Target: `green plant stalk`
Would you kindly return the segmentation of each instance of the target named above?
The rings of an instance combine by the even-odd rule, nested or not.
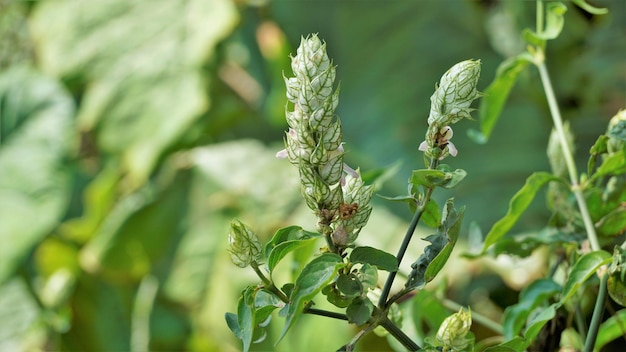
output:
[[[604,311],[604,304],[606,296],[607,290],[607,286],[608,274],[605,272],[600,279],[600,286],[595,305],[591,322],[585,343],[583,352],[593,352],[599,329]]]
[[[150,334],[150,317],[158,289],[159,284],[157,279],[153,275],[148,275],[141,280],[135,299],[131,324],[132,328],[130,345],[131,351],[144,351],[149,350]]]
[[[415,213],[404,237],[401,245],[396,256],[399,266],[405,254],[412,237],[424,211],[431,197],[433,191],[435,187],[433,186],[427,189],[424,197],[419,207]],[[397,272],[391,272],[388,277],[382,290],[378,305],[382,309],[387,308],[392,302],[387,302],[388,297],[394,280],[396,276]],[[431,159],[429,169],[436,169],[439,162],[437,159]]]
[[[251,262],[251,266],[259,277],[264,283],[264,289],[274,294],[285,303],[290,303],[289,299],[281,290],[276,287],[272,281],[265,276],[258,266],[257,262]]]
[[[589,213],[587,205],[578,180],[578,173],[574,162],[572,153],[568,145],[565,132],[563,126],[562,118],[560,113],[551,82],[545,63],[543,51],[541,48],[537,48],[537,53],[536,57],[540,56],[540,59],[535,61],[535,64],[538,68],[554,124],[559,138],[570,179],[572,185],[571,189],[575,196],[585,227],[592,250],[596,251],[601,249],[597,237],[593,223]]]
[[[327,317],[340,320],[349,321],[348,317],[344,314],[318,309],[313,308],[305,307],[303,311],[305,314],[309,314]]]
[[[384,328],[405,347],[410,351],[420,351],[421,349],[419,345],[418,345],[409,337],[396,325],[385,316],[384,319],[380,322],[380,326]]]

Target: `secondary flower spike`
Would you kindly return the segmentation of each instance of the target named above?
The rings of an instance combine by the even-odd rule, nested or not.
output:
[[[419,150],[424,151],[427,157],[432,158],[442,159],[449,155],[456,156],[458,151],[450,140],[453,134],[451,125],[465,118],[471,119],[472,108],[470,107],[473,101],[482,95],[476,88],[480,73],[480,60],[467,60],[456,64],[443,75],[431,98],[431,107],[428,119],[428,128],[425,141],[420,144]]]

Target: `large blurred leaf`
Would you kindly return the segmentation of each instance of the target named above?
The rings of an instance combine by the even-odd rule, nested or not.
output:
[[[207,109],[209,103],[203,87],[206,83],[201,76],[201,65],[212,56],[215,45],[231,31],[237,20],[237,14],[233,4],[227,0],[202,1],[196,0],[183,2],[166,0],[146,1],[117,0],[90,2],[78,0],[64,0],[38,3],[31,22],[41,64],[45,71],[56,76],[84,79],[88,84],[79,113],[80,128],[84,130],[97,130],[99,144],[104,151],[121,155],[135,185],[141,184],[150,173],[162,152],[174,143],[200,114]]]
[[[30,295],[27,287],[23,280],[17,279],[13,279],[0,286],[0,350],[5,351],[22,351],[35,348],[34,346],[43,345],[42,332],[43,326],[37,327],[37,318],[40,310],[34,298]]]
[[[2,261],[0,268],[0,284],[11,274],[35,244],[53,228],[60,217],[64,214],[69,192],[67,171],[61,163],[72,143],[71,132],[74,107],[69,95],[54,81],[26,69],[14,69],[0,75],[0,244],[0,257]]]
[[[155,262],[159,261],[177,245],[184,229],[188,202],[188,192],[190,175],[190,171],[180,171],[177,176],[164,185],[162,190],[158,189],[151,192],[147,190],[130,196],[122,201],[107,219],[93,239],[84,247],[81,253],[81,263],[89,271],[100,271],[118,278],[125,278],[138,279],[150,272]]]

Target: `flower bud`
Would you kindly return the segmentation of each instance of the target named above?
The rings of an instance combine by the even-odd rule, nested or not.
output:
[[[450,142],[454,132],[450,126],[463,118],[471,118],[471,102],[482,95],[476,88],[480,73],[480,60],[466,60],[455,65],[442,76],[439,86],[436,86],[435,92],[431,97],[431,108],[428,120],[429,125],[425,140],[419,145],[419,150],[424,152],[427,158],[441,160],[449,155],[456,156],[458,152],[454,144]]]
[[[480,60],[467,60],[456,64],[443,75],[440,81],[440,85],[436,88],[435,92],[431,97],[431,110],[428,119],[429,125],[436,122],[441,126],[453,124],[464,118],[471,118],[470,114],[472,110],[470,106],[473,101],[481,95],[476,88],[480,73]]]
[[[437,333],[437,340],[443,343],[444,349],[450,349],[456,351],[464,350],[467,347],[471,340],[466,337],[470,329],[472,321],[471,316],[471,311],[461,308],[459,312],[447,317],[441,325]]]
[[[261,244],[256,234],[240,221],[235,218],[230,225],[229,240],[231,259],[234,264],[242,268],[249,266],[251,263],[260,261],[261,255]]]
[[[607,131],[607,135],[609,136],[609,140],[607,146],[609,153],[614,153],[619,151],[625,148],[626,144],[626,108],[625,110],[621,110],[610,120]]]

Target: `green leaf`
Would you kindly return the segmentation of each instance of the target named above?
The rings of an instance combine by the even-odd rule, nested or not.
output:
[[[582,9],[586,11],[591,14],[598,15],[604,14],[608,13],[608,9],[595,7],[589,4],[583,0],[572,0],[572,2]]]
[[[524,336],[527,342],[526,348],[532,343],[543,327],[546,323],[554,318],[556,314],[556,309],[560,304],[556,303],[551,305],[545,309],[541,310],[539,314],[534,317],[528,322],[527,327],[524,333]]]
[[[451,189],[457,185],[459,183],[466,177],[467,173],[465,170],[461,169],[456,169],[455,171],[449,172],[446,173],[446,177],[450,180],[441,186],[444,188],[447,189]]]
[[[590,178],[590,182],[599,178],[600,177],[608,175],[613,175],[626,173],[626,160],[624,150],[617,151],[619,152],[611,154],[603,160],[602,164],[600,165]]]
[[[491,84],[485,90],[484,95],[480,101],[479,109],[480,131],[468,130],[469,137],[476,143],[483,144],[487,142],[499,118],[510,92],[516,81],[519,75],[533,59],[526,53],[508,59],[501,63],[496,72],[496,76]]]
[[[375,248],[371,247],[364,246],[355,248],[350,254],[350,262],[355,263],[367,263],[376,266],[378,269],[383,270],[390,272],[394,272],[398,270],[398,261],[396,257],[391,254]]]
[[[598,157],[602,154],[607,153],[607,149],[609,137],[605,135],[600,135],[592,147],[591,147],[589,152],[590,156],[588,161],[587,170],[587,175],[592,176]]]
[[[357,325],[358,326],[365,324],[371,316],[374,309],[374,306],[370,300],[366,298],[357,297],[349,305],[346,310],[346,314],[349,322]]]
[[[364,290],[372,290],[376,288],[378,281],[378,272],[377,267],[369,264],[365,263],[359,269],[356,274],[359,280],[362,285]]]
[[[545,28],[543,32],[538,35],[541,39],[549,40],[557,38],[561,32],[564,24],[564,15],[568,8],[563,4],[559,2],[547,2],[546,5],[545,14],[546,18],[545,22]]]
[[[440,225],[441,221],[441,216],[438,205],[435,200],[431,198],[424,209],[421,220],[425,225],[432,228],[436,228]]]
[[[417,288],[421,287],[432,280],[436,276],[446,263],[451,253],[458,238],[459,233],[465,207],[458,211],[453,207],[453,198],[449,198],[446,204],[443,215],[444,219],[442,223],[438,228],[437,233],[428,236],[423,239],[431,243],[424,249],[424,253],[411,265],[412,269],[405,285],[406,288]]]
[[[81,84],[88,87],[82,96],[78,120],[82,130],[96,131],[98,144],[105,152],[120,155],[129,174],[129,179],[135,187],[145,182],[163,153],[176,142],[191,125],[210,106],[206,90],[208,76],[204,75],[203,64],[212,58],[216,45],[234,29],[238,18],[236,6],[226,1],[193,1],[187,4],[165,0],[133,3],[122,0],[114,0],[94,3],[86,7],[81,0],[66,0],[38,3],[29,19],[29,28],[35,40],[38,62],[46,73],[56,77],[85,80]]]
[[[489,347],[484,350],[486,352],[522,352],[526,350],[526,342],[524,338],[518,336],[510,340],[495,346]]]
[[[440,170],[426,169],[422,169],[418,170],[413,170],[411,177],[409,182],[415,186],[423,186],[427,188],[435,186],[439,186],[448,182],[449,179],[445,172]]]
[[[226,312],[225,314],[225,318],[227,325],[237,338],[241,339],[242,333],[241,329],[238,322],[238,315],[230,312]]]
[[[443,248],[428,265],[424,274],[424,278],[425,282],[431,282],[436,276],[443,268],[450,256],[458,238],[462,223],[465,207],[462,207],[458,212],[453,206],[452,200],[448,200],[446,204],[446,217],[443,224],[443,234],[447,237],[447,242]]]
[[[254,303],[256,292],[255,287],[249,286],[243,290],[238,303],[237,320],[240,333],[239,337],[243,343],[243,351],[247,352],[251,346],[254,333],[254,329],[256,325],[255,318],[255,310]]]
[[[513,226],[532,201],[539,190],[547,183],[551,181],[562,181],[562,179],[546,172],[535,172],[527,178],[525,185],[514,195],[509,204],[509,208],[506,215],[495,223],[487,235],[485,241],[482,252],[484,254],[488,248],[504,236]]]
[[[363,292],[363,286],[360,282],[356,275],[352,274],[347,275],[345,274],[340,274],[336,281],[336,287],[341,293],[347,297],[353,297],[360,296]]]
[[[611,262],[612,256],[607,252],[601,250],[588,253],[579,258],[572,268],[563,289],[561,301],[562,305],[567,302],[587,279],[597,272],[600,267]]]
[[[602,323],[599,328],[594,350],[599,351],[603,350],[603,347],[612,341],[619,338],[623,337],[626,330],[626,309],[622,309],[614,314]]]
[[[409,181],[414,187],[421,186],[427,188],[437,186],[448,189],[452,188],[462,181],[467,173],[463,169],[458,169],[451,172],[437,169],[438,170],[428,169],[421,169],[419,170],[414,170]]]
[[[506,339],[511,339],[520,333],[523,327],[532,311],[539,307],[549,300],[553,296],[561,291],[562,287],[550,279],[541,279],[534,282],[520,293],[520,298],[518,303],[506,308],[503,317],[503,334]]]
[[[73,128],[74,106],[71,97],[59,83],[26,68],[17,68],[4,71],[0,76],[0,241],[0,257],[2,261],[0,268],[0,285],[10,277],[38,242],[57,226],[59,219],[65,215],[71,192],[69,176],[69,169],[63,165],[75,141]]]
[[[616,236],[622,234],[626,231],[626,205],[620,205],[619,208],[615,209],[605,216],[598,221],[595,226],[596,226],[599,235],[604,236]]]
[[[298,226],[292,226],[280,229],[274,234],[274,235],[270,241],[265,245],[264,252],[267,258],[267,265],[270,271],[271,272],[282,259],[289,253],[302,247],[306,246],[311,243],[322,237],[322,235],[318,233],[306,231]]]
[[[417,209],[417,200],[414,195],[410,195],[400,196],[390,197],[384,196],[377,194],[377,196],[383,199],[393,202],[399,202],[408,204],[411,212],[415,212]]]
[[[564,22],[564,15],[568,8],[564,4],[557,2],[548,2],[545,7],[545,27],[542,32],[538,33],[527,29],[523,30],[523,38],[530,44],[542,47],[545,46],[545,41],[557,38],[562,30]]]
[[[341,257],[333,253],[324,253],[314,259],[306,265],[295,282],[294,289],[290,297],[291,303],[286,306],[287,310],[286,321],[285,326],[277,342],[279,342],[301,314],[307,301],[309,301],[327,285],[335,279],[339,270],[345,266]]]
[[[182,236],[185,227],[180,225],[186,223],[185,219],[188,214],[187,209],[189,204],[188,193],[190,185],[191,171],[187,170],[177,171],[175,176],[161,184],[156,184],[152,187],[146,187],[140,191],[127,197],[120,202],[107,218],[96,234],[80,252],[80,262],[87,271],[101,273],[110,278],[138,280],[151,271],[154,264],[170,255]]]
[[[607,289],[610,296],[616,303],[622,306],[626,306],[626,283],[620,274],[616,273],[611,275],[608,279],[607,284]]]

